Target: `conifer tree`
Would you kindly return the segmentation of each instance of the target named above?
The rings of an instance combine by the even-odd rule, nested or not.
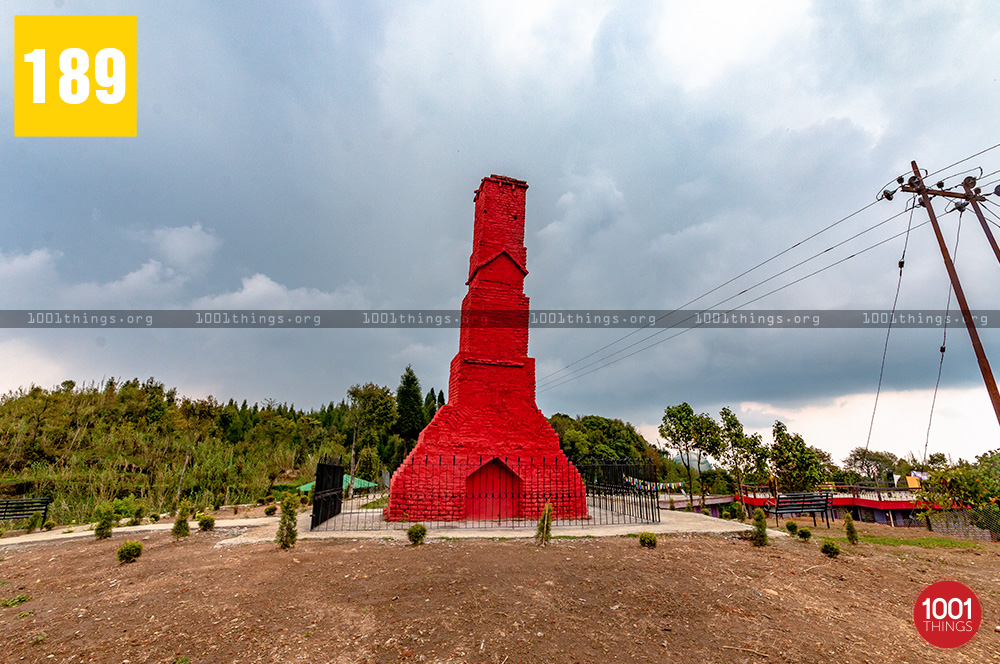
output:
[[[427,422],[422,400],[420,384],[411,366],[407,365],[396,392],[396,404],[398,416],[396,423],[396,429],[402,439],[407,441],[408,445],[414,443]]]

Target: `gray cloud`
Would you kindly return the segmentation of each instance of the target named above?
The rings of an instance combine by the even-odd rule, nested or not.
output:
[[[457,308],[462,298],[472,232],[472,192],[485,174],[502,173],[528,180],[528,295],[542,308],[670,308],[685,303],[866,204],[914,158],[932,171],[995,143],[999,133],[990,112],[1000,99],[989,48],[1000,33],[990,5],[778,3],[751,12],[741,3],[704,10],[690,3],[497,6],[489,3],[172,3],[168,6],[93,1],[62,8],[75,13],[137,13],[139,30],[139,136],[128,139],[14,139],[12,93],[0,91],[0,160],[4,229],[0,245],[0,299],[5,307],[184,307]],[[395,385],[404,366],[412,362],[425,387],[444,387],[458,338],[455,330],[334,331],[76,331],[36,333],[13,330],[0,335],[20,383],[32,382],[31,366],[63,367],[77,379],[153,374],[185,390],[251,399],[275,398],[310,407],[341,398],[349,384],[370,380]],[[875,389],[884,338],[883,330],[693,330],[638,355],[538,395],[542,409],[655,421],[669,403],[767,402],[780,409]],[[753,305],[772,308],[889,308],[895,291],[902,237]],[[904,209],[902,197],[880,204],[696,303],[709,306]],[[928,227],[911,235],[899,306],[942,308],[949,288]],[[936,375],[938,331],[906,330],[891,339],[885,382],[889,389],[929,388]],[[536,330],[530,344],[542,377],[622,336],[619,330]],[[958,261],[974,306],[994,307],[996,264],[966,216]],[[906,229],[905,216],[730,302],[738,304]],[[956,388],[978,384],[978,372],[961,330],[950,333],[945,384]],[[997,150],[956,168],[1000,166]],[[34,3],[15,3],[10,14],[39,12]],[[986,330],[987,351],[997,356],[997,336]],[[953,243],[957,214],[943,221]]]

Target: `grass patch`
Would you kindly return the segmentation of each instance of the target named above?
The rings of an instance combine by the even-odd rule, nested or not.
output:
[[[972,549],[982,548],[980,544],[973,541],[959,540],[930,536],[915,538],[904,538],[885,536],[881,536],[859,533],[858,537],[860,542],[879,545],[897,547],[906,545],[930,549],[953,549],[957,548]],[[824,536],[822,540],[848,543],[847,537],[830,537]]]
[[[6,608],[18,606],[19,605],[30,600],[30,595],[22,593],[18,595],[0,600],[0,607]]]
[[[387,507],[388,503],[388,496],[385,496],[369,502],[365,504],[361,505],[361,509],[381,509]]]

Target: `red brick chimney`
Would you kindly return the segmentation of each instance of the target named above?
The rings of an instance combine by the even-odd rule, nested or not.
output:
[[[527,356],[529,301],[522,289],[527,270],[524,241],[525,181],[494,175],[483,180],[475,195],[475,225],[467,294],[463,301],[459,350],[451,364],[448,400],[421,434],[414,449],[393,476],[385,515],[388,520],[442,520],[516,518],[536,519],[547,501],[553,503],[555,518],[586,518],[585,489],[579,474],[559,448],[559,438],[535,404],[535,360]]]

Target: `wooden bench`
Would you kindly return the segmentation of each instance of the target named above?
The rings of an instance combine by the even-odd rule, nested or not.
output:
[[[52,499],[48,497],[41,498],[26,498],[0,499],[0,522],[11,520],[21,520],[30,518],[35,512],[42,512],[42,523],[44,524],[47,519],[47,511]]]
[[[766,506],[766,511],[775,513],[777,525],[779,515],[810,513],[814,521],[814,526],[817,526],[816,513],[822,513],[826,519],[827,526],[829,529],[829,513],[832,509],[832,494],[823,492],[809,492],[807,493],[794,493],[779,495],[774,503]]]

